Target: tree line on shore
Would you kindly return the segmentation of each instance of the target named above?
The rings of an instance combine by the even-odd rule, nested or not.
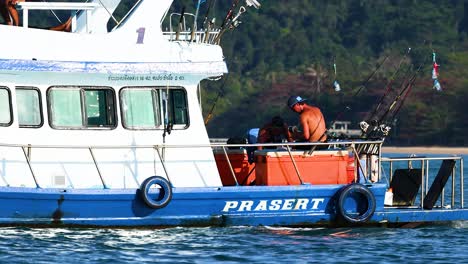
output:
[[[388,107],[398,96],[405,80],[413,75],[417,77],[398,114],[391,123],[393,127],[386,142],[397,145],[431,145],[468,146],[468,140],[463,132],[468,128],[468,88],[468,3],[463,0],[440,1],[420,0],[335,0],[331,1],[290,0],[286,1],[261,1],[261,9],[248,8],[240,17],[240,26],[224,34],[221,42],[230,73],[217,82],[207,80],[202,82],[202,96],[203,114],[208,118],[207,127],[211,137],[236,137],[245,135],[249,128],[260,127],[275,115],[280,115],[291,125],[297,125],[297,116],[286,107],[286,100],[291,95],[300,95],[321,108],[329,125],[336,119],[352,121],[355,129],[360,121],[367,119],[382,97],[386,102],[383,106]],[[200,5],[198,26],[202,28],[205,17],[219,28],[234,1],[206,0]],[[44,10],[39,16],[31,14],[30,25],[39,27],[58,24],[56,16]],[[197,0],[175,0],[168,14],[184,9],[186,13],[196,13]],[[438,79],[443,91],[435,91],[431,77],[433,52],[437,55],[437,62],[440,66]],[[119,21],[137,0],[124,0],[113,15]],[[333,85],[334,81],[339,81],[341,91],[336,91]],[[112,29],[115,24],[111,19],[108,28]],[[68,14],[59,14],[64,21]],[[241,0],[235,11],[245,2]]]
[[[224,36],[222,43],[230,71],[226,84],[222,88],[223,80],[216,83],[206,82],[205,115],[215,106],[208,128],[211,135],[227,137],[243,135],[250,127],[259,127],[274,115],[280,114],[292,125],[297,125],[297,116],[286,108],[286,101],[289,95],[298,94],[309,99],[310,103],[321,107],[329,125],[337,118],[352,121],[356,129],[359,121],[365,120],[383,97],[387,107],[395,101],[403,87],[402,83],[413,75],[417,77],[398,114],[393,121],[388,143],[399,145],[434,145],[467,146],[468,142],[464,132],[468,127],[468,115],[465,103],[468,99],[468,51],[468,3],[464,1],[431,1],[427,0],[395,1],[338,0],[329,1],[290,0],[286,1],[264,2],[260,10],[248,10],[243,16],[243,22],[238,28]],[[439,66],[439,80],[443,91],[433,89],[432,68],[434,52]],[[231,2],[218,5],[219,10],[229,10]],[[332,84],[337,79],[342,91],[336,92]],[[382,66],[374,73],[378,65],[383,62]],[[404,101],[401,95],[399,102]],[[373,74],[372,79],[366,81]]]

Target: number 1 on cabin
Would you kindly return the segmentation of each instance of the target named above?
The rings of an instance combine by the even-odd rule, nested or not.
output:
[[[136,44],[143,44],[144,37],[145,33],[145,28],[143,27],[139,28],[135,31],[139,34],[138,35]]]

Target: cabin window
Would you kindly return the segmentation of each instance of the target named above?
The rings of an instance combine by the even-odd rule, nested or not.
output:
[[[174,129],[186,128],[189,123],[188,118],[187,99],[185,90],[178,87],[127,87],[122,89],[120,95],[123,126],[128,129],[163,129],[164,127],[166,116],[170,124],[172,124]],[[165,110],[167,105],[168,111]]]
[[[18,121],[20,127],[26,127],[37,128],[42,126],[43,124],[42,105],[41,101],[40,92],[37,88],[24,87],[20,87],[16,89],[16,99],[18,115]]]
[[[169,120],[172,124],[177,125],[186,125],[188,124],[187,115],[187,102],[186,98],[185,91],[180,89],[176,89],[174,90],[170,90],[169,97],[169,105],[170,111]]]
[[[55,86],[48,89],[48,100],[50,123],[53,128],[62,129],[116,128],[115,100],[115,94],[113,90],[109,88],[91,87],[59,87]]]
[[[134,88],[130,89],[124,88],[121,92],[121,98],[122,118],[124,127],[131,129],[156,129],[162,125],[160,110],[160,101],[159,94],[155,89],[139,88]]]
[[[10,90],[6,87],[0,87],[0,126],[9,126],[11,125],[13,120],[12,116],[11,101],[11,97]]]

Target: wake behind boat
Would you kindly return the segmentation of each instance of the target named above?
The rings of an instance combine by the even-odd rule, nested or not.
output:
[[[224,33],[237,27],[243,13],[261,7],[257,1],[247,0],[243,6],[235,0],[220,28],[208,23],[198,30],[195,22],[190,30],[185,19],[196,20],[197,16],[183,12],[168,14],[173,0],[139,0],[126,17],[110,33],[105,26],[121,0],[95,0],[85,3],[18,2],[17,9],[23,12],[23,27],[0,25],[0,36],[16,42],[12,47],[0,51],[0,215],[0,225],[83,226],[224,226],[247,225],[308,226],[393,225],[462,220],[468,220],[468,212],[463,203],[463,161],[461,157],[391,159],[382,157],[381,149],[384,139],[378,137],[320,143],[240,144],[211,143],[204,123],[198,96],[200,80],[220,77],[228,73],[220,42]],[[72,10],[70,32],[28,28],[28,15],[37,9]],[[435,180],[429,177],[429,161],[441,160]],[[445,201],[444,188],[449,179],[451,196],[449,203]],[[169,20],[169,31],[162,30],[162,22]],[[311,150],[296,150],[299,145],[307,145]],[[389,164],[389,174],[384,173],[383,163]],[[326,145],[327,150],[314,150],[318,145]],[[257,146],[278,148],[255,150]],[[460,192],[455,187],[455,182],[460,182]]]

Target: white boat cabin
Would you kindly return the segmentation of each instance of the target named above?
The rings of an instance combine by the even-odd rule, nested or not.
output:
[[[223,75],[227,69],[220,46],[205,40],[205,31],[197,32],[194,41],[174,40],[175,32],[163,32],[162,24],[173,0],[143,0],[138,2],[128,15],[111,32],[107,32],[106,25],[121,0],[95,0],[87,3],[20,3],[17,8],[23,11],[23,27],[0,25],[0,35],[15,44],[0,50],[0,186],[78,188],[138,188],[144,179],[154,175],[158,175],[169,178],[174,187],[201,187],[222,185],[204,124],[199,101],[199,82],[204,79]],[[37,9],[72,9],[72,31],[66,32],[28,28],[28,17]],[[206,145],[206,147],[178,147],[176,146]],[[183,33],[186,39],[190,33]]]

